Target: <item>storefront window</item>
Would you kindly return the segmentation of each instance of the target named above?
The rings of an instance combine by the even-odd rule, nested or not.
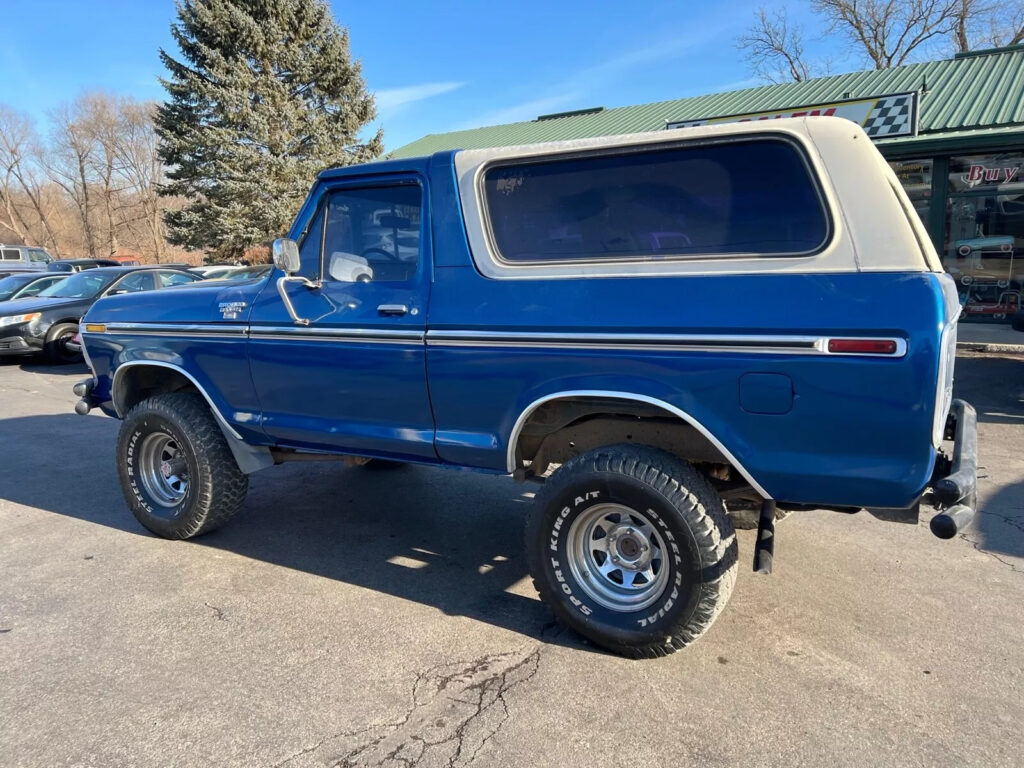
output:
[[[931,199],[933,164],[931,159],[893,161],[890,164],[920,217],[926,224],[929,219],[929,210]]]
[[[946,213],[946,240],[943,256],[944,267],[956,279],[966,319],[984,319],[1005,322],[1009,315],[1024,307],[1024,180],[1024,153],[1009,153],[1000,155],[950,158],[949,195]]]
[[[949,189],[950,193],[965,192],[1024,192],[1024,153],[1016,152],[992,155],[957,157],[950,158],[949,173]]]

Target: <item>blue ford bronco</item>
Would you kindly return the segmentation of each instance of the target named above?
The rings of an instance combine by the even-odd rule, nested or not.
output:
[[[287,238],[274,243],[275,270],[269,277],[112,297],[96,302],[82,323],[83,345],[93,376],[75,385],[80,414],[96,407],[122,420],[116,460],[126,501],[142,525],[161,536],[183,540],[213,530],[242,508],[250,472],[297,459],[387,460],[473,469],[541,483],[526,528],[526,550],[536,589],[561,621],[606,649],[634,657],[663,656],[705,633],[730,596],[738,567],[734,519],[756,520],[755,569],[770,571],[776,512],[814,508],[870,512],[883,519],[916,524],[922,502],[938,509],[931,529],[946,539],[970,522],[976,502],[976,424],[973,408],[952,398],[958,295],[900,184],[861,129],[844,119],[815,117],[697,128],[507,148],[447,152],[325,171],[318,177]]]

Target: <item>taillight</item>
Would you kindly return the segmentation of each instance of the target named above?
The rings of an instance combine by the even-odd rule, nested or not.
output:
[[[892,339],[829,339],[827,345],[828,353],[847,354],[895,355],[900,347],[897,341]]]

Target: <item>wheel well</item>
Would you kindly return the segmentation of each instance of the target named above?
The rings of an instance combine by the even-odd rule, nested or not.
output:
[[[134,365],[123,370],[117,378],[117,389],[112,394],[116,411],[123,416],[138,403],[153,395],[181,391],[198,391],[197,387],[188,377],[176,370],[162,366],[142,365]]]
[[[52,331],[52,329],[59,325],[65,324],[69,324],[78,325],[79,323],[78,318],[64,318],[51,323],[47,332],[47,337],[49,337]]]
[[[604,446],[619,443],[630,443],[660,448],[682,459],[698,465],[714,480],[730,485],[747,486],[743,473],[707,435],[672,411],[653,403],[623,398],[587,396],[567,396],[542,403],[530,412],[515,437],[513,470],[525,469],[528,474],[539,476],[548,471],[552,464],[562,464],[577,455]]]

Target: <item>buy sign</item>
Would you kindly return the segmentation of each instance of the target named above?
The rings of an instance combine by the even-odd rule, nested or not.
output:
[[[971,165],[968,173],[964,180],[967,184],[974,185],[981,183],[1008,183],[1014,180],[1019,173],[1021,167],[996,167],[992,168],[979,164],[977,165]]]

